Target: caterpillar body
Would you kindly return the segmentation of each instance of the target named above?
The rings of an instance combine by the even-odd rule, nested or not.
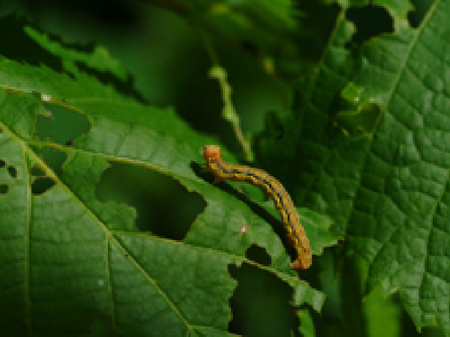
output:
[[[221,159],[220,147],[216,145],[207,145],[202,148],[202,154],[207,163],[206,170],[214,174],[215,178],[214,183],[224,180],[244,181],[261,188],[272,198],[278,211],[281,215],[283,224],[287,232],[288,239],[295,249],[298,255],[297,259],[289,265],[293,269],[308,269],[312,263],[312,252],[310,244],[290,196],[279,181],[262,170],[241,165],[236,165],[225,162]]]

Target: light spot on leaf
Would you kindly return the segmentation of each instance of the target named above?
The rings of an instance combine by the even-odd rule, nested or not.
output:
[[[367,134],[374,133],[376,125],[381,114],[381,108],[377,103],[363,96],[363,89],[356,86],[351,82],[341,93],[342,100],[340,109],[336,116],[334,124],[342,130],[346,134],[351,136]]]
[[[241,236],[246,233],[247,233],[248,229],[248,228],[247,224],[243,224],[240,229],[239,233],[240,233],[239,235]]]

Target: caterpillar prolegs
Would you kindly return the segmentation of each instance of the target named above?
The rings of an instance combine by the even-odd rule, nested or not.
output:
[[[298,255],[296,260],[289,265],[293,269],[306,269],[310,267],[312,263],[312,252],[310,244],[290,196],[279,181],[262,170],[241,165],[236,165],[225,162],[221,159],[220,147],[216,145],[207,145],[202,148],[202,154],[207,163],[207,170],[215,175],[215,183],[224,180],[244,181],[261,188],[271,197],[274,202],[277,209],[281,215],[283,224],[287,232],[288,239],[295,249]]]

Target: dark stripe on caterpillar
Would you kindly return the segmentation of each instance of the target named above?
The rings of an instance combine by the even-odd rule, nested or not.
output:
[[[287,232],[287,237],[295,249],[298,255],[296,260],[289,265],[293,269],[306,269],[310,267],[312,263],[312,252],[310,244],[290,196],[279,181],[262,170],[241,165],[236,165],[225,162],[221,159],[220,147],[216,145],[207,145],[202,148],[202,154],[207,163],[207,170],[215,175],[214,183],[224,180],[245,181],[263,189],[273,200],[277,209],[281,215],[283,224]]]

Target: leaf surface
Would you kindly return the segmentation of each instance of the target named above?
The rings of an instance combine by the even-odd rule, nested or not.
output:
[[[274,233],[274,228],[281,227],[273,206],[250,201],[228,184],[220,187],[209,184],[200,170],[203,161],[199,153],[200,148],[212,140],[193,130],[170,110],[138,103],[135,99],[118,94],[113,88],[104,85],[91,76],[71,68],[72,76],[61,74],[44,65],[37,67],[2,58],[0,62],[0,140],[0,158],[4,164],[0,171],[0,185],[6,185],[7,191],[0,196],[3,211],[0,215],[0,266],[3,286],[0,295],[1,326],[5,333],[28,335],[70,334],[87,334],[90,326],[101,325],[105,317],[109,331],[113,334],[128,336],[159,336],[162,330],[167,335],[225,336],[231,316],[229,301],[236,284],[227,271],[229,264],[251,263],[279,277],[293,287],[293,305],[307,304],[320,311],[325,295],[312,288],[289,269],[290,258],[281,238]],[[126,205],[98,201],[95,189],[110,161],[145,167],[172,176],[189,190],[202,194],[208,205],[194,223],[185,239],[181,241],[158,237],[137,231],[134,224],[135,210]],[[90,130],[69,144],[59,144],[50,139],[40,139],[34,130],[38,118],[50,115],[42,101],[63,106],[85,115],[90,123]],[[329,233],[330,220],[305,209],[300,214],[311,240],[314,252],[320,254],[325,246],[333,244],[336,238]],[[41,158],[41,151],[47,148],[57,149],[67,155],[60,176]],[[39,167],[55,184],[40,195],[33,194],[31,188],[34,177],[31,173],[33,167]],[[273,261],[268,267],[247,259],[245,251],[253,242],[265,248]],[[240,237],[239,232],[242,224],[248,224],[249,231]],[[225,158],[233,161],[233,157],[225,152]]]
[[[395,21],[399,22],[394,33],[375,37],[363,44],[358,52],[351,52],[345,45],[350,39],[355,27],[345,19],[345,7],[341,12],[328,48],[318,69],[299,83],[297,92],[298,106],[294,120],[286,125],[286,131],[301,138],[300,146],[291,150],[291,155],[303,163],[296,173],[290,172],[282,173],[283,166],[272,168],[282,175],[292,175],[293,186],[299,186],[294,193],[307,206],[332,216],[339,230],[347,233],[348,248],[361,254],[370,264],[367,286],[369,291],[380,283],[386,293],[398,292],[405,307],[418,327],[437,324],[450,336],[450,278],[449,165],[450,154],[449,121],[449,32],[448,16],[450,1],[434,1],[419,27],[415,29],[404,24],[406,7],[389,9]],[[380,111],[379,116],[372,120],[371,128],[364,127],[362,132],[352,133],[336,119],[343,104],[348,104],[349,85],[355,90],[352,103],[357,117],[363,104],[372,104]],[[283,147],[281,142],[267,142],[260,145],[269,161],[278,155],[275,149]]]

